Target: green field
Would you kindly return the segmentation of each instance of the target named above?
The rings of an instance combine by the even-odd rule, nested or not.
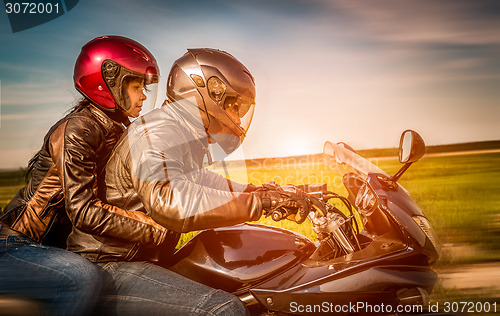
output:
[[[0,186],[0,206],[3,210],[4,208],[12,198],[19,189],[22,188],[22,185],[10,185],[8,186]]]
[[[410,168],[400,181],[403,186],[410,192],[413,198],[420,206],[432,223],[440,238],[443,243],[473,243],[496,250],[499,244],[500,230],[499,224],[500,206],[500,153],[485,153],[483,154],[473,154],[425,158]],[[399,163],[395,161],[381,161],[380,166],[391,173],[399,167]]]
[[[500,152],[475,154],[466,154],[425,157],[410,168],[399,181],[408,191],[430,220],[444,248],[455,245],[471,245],[480,250],[474,257],[450,256],[445,252],[440,264],[460,263],[474,261],[495,260],[500,259],[500,181]],[[229,174],[234,180],[244,182],[245,178],[256,185],[269,181],[274,181],[280,184],[299,184],[319,182],[327,182],[330,189],[342,194],[346,194],[338,178],[332,177],[329,169],[322,164],[318,155],[292,158],[276,158],[268,160],[247,161],[245,175],[235,166],[230,166]],[[298,231],[314,241],[315,237],[308,223],[297,225],[289,221],[276,223],[269,219],[262,219],[258,222]],[[390,174],[394,174],[401,166],[396,157],[392,158],[372,159],[374,163]],[[224,173],[220,168],[215,170]]]
[[[436,266],[441,272],[455,266],[459,267],[466,263],[470,263],[500,260],[500,152],[467,154],[425,157],[410,168],[399,181],[410,193],[413,198],[420,206],[431,222],[443,246],[443,256]],[[320,156],[305,156],[301,157],[279,158],[234,163],[230,163],[225,170],[216,165],[210,168],[223,174],[229,174],[233,180],[241,182],[249,181],[257,185],[270,181],[275,181],[280,184],[299,184],[321,182],[326,182],[331,190],[345,195],[339,177],[331,177],[331,171],[322,162]],[[465,291],[454,288],[445,288],[439,280],[431,297],[431,302],[495,301],[499,294],[496,290],[480,289]],[[311,224],[307,221],[300,225],[287,220],[275,222],[268,218],[262,218],[258,223],[272,225],[296,231],[314,240]],[[372,159],[379,167],[390,174],[394,174],[401,166],[396,158]],[[0,207],[5,206],[21,185],[0,186]],[[182,235],[181,244],[189,240],[196,232]],[[462,252],[450,251],[456,248],[467,250]]]
[[[467,154],[425,157],[410,168],[403,176],[400,181],[428,217],[445,249],[451,245],[472,245],[480,251],[472,257],[462,258],[458,255],[444,255],[440,264],[460,263],[474,261],[495,260],[500,259],[500,180],[500,153]],[[229,170],[224,170],[216,165],[212,169],[223,174],[229,174],[233,180],[241,182],[248,181],[257,185],[270,181],[274,181],[280,184],[300,184],[320,182],[327,182],[330,190],[345,194],[339,178],[332,176],[331,172],[323,163],[321,156],[308,156],[247,161],[245,165],[234,163],[228,165]],[[299,225],[289,221],[277,222],[264,218],[258,222],[297,231],[315,241],[315,237],[309,222]],[[393,174],[399,169],[400,165],[396,158],[373,159],[373,162],[388,173]],[[17,185],[0,186],[0,205],[3,209],[21,185]],[[181,243],[185,242],[194,235],[192,233],[183,235]]]

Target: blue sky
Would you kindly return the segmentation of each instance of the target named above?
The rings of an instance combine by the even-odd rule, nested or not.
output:
[[[500,139],[500,21],[500,3],[492,1],[411,1],[272,0],[158,1],[103,1],[81,0],[76,7],[59,18],[31,29],[12,34],[5,11],[0,12],[0,90],[1,94],[0,169],[25,166],[30,156],[39,149],[46,131],[71,107],[78,95],[73,87],[72,76],[74,62],[82,45],[99,35],[114,34],[128,36],[140,42],[150,49],[159,61],[162,78],[157,102],[165,98],[164,84],[172,62],[183,54],[187,48],[210,47],[226,50],[242,61],[255,76],[257,84],[257,107],[253,122],[243,148],[245,157],[271,157],[321,152],[323,141],[345,141],[355,148],[396,147],[401,132],[408,128],[416,129],[429,144],[439,144]]]

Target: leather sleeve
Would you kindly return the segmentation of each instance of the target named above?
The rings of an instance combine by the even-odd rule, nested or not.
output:
[[[225,177],[217,173],[211,171],[205,168],[201,168],[199,173],[200,183],[201,185],[222,190],[238,192],[244,192],[247,186],[247,185],[242,184],[232,181]]]
[[[51,136],[50,151],[62,182],[65,198],[65,208],[74,227],[86,233],[99,236],[116,238],[140,243],[146,245],[160,245],[165,238],[167,232],[165,228],[159,225],[144,213],[135,211],[127,211],[105,203],[96,196],[97,184],[96,176],[97,158],[97,150],[105,143],[104,132],[100,126],[89,118],[83,117],[76,117],[70,119],[59,127]]]
[[[154,145],[165,143],[165,139],[169,139],[167,135],[155,135],[160,140],[140,143],[153,147],[136,149],[132,159],[131,177],[133,186],[142,201],[147,212],[155,221],[167,228],[182,233],[197,230],[233,225],[248,221],[256,220],[260,218],[262,211],[260,199],[252,194],[222,190],[220,186],[221,178],[207,178],[203,171],[197,170],[191,170],[189,166],[185,166],[183,161],[192,154],[189,150],[189,146],[180,145],[160,148]],[[174,136],[170,135],[170,140]]]

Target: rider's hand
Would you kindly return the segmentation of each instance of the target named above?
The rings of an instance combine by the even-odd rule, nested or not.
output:
[[[280,203],[284,201],[284,199],[281,194],[280,194],[275,190],[266,190],[260,189],[255,191],[254,191],[259,198],[260,198],[263,209],[265,213],[271,211],[280,204]]]
[[[311,205],[306,193],[296,188],[293,192],[285,191],[276,185],[274,187],[266,186],[261,187],[254,192],[261,200],[263,208],[264,214],[269,215],[278,208],[285,208],[287,211],[287,219],[300,223],[304,222],[309,212]]]
[[[243,191],[247,193],[253,192],[259,189],[260,188],[256,186],[250,183],[251,184],[248,184],[245,190]]]
[[[307,197],[307,194],[297,188],[295,193],[291,193],[290,200],[290,207],[294,207],[296,210],[296,212],[288,216],[287,219],[292,220],[300,224],[304,222],[308,215],[311,207],[311,203]]]

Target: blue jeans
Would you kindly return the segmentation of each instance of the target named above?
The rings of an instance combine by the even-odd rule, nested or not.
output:
[[[0,295],[5,294],[35,300],[42,303],[40,306],[42,310],[46,308],[49,315],[85,315],[90,313],[95,305],[101,289],[101,275],[99,269],[89,261],[78,255],[62,249],[40,245],[29,238],[5,235],[0,235]]]
[[[242,302],[235,296],[226,292],[214,289],[188,279],[171,271],[148,262],[110,262],[98,264],[102,268],[103,278],[103,292],[104,298],[101,305],[98,309],[99,315],[145,315],[149,316],[160,315],[201,315],[206,316],[225,315],[229,316],[246,315],[247,311]]]

